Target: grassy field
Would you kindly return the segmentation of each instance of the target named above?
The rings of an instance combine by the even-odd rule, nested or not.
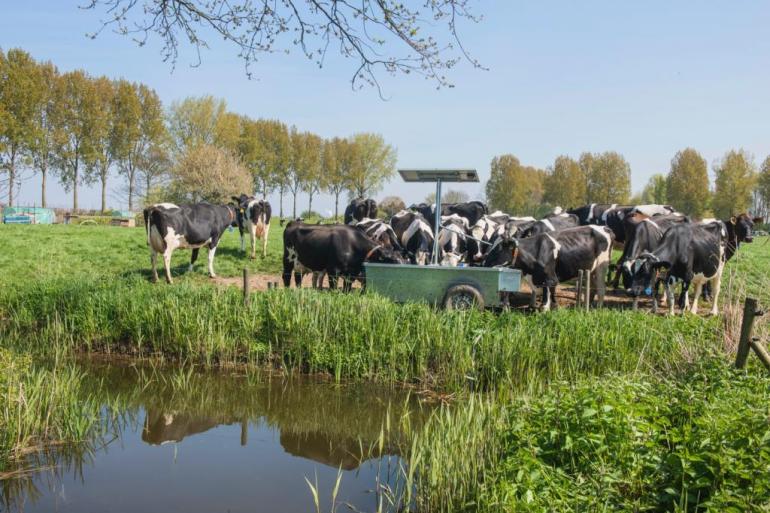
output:
[[[553,503],[566,510],[654,510],[745,509],[770,500],[764,487],[749,478],[767,463],[770,446],[766,407],[770,381],[752,356],[748,373],[730,370],[740,319],[740,303],[749,294],[770,305],[770,245],[765,238],[744,246],[725,270],[721,317],[667,316],[613,309],[585,312],[567,309],[545,314],[448,313],[423,305],[396,305],[380,297],[304,290],[279,290],[255,294],[249,306],[243,306],[239,289],[212,284],[205,271],[205,250],[194,273],[186,273],[190,251],[178,251],[174,258],[175,285],[151,284],[144,230],[93,226],[0,226],[5,251],[0,254],[0,340],[2,369],[0,464],[42,443],[83,440],[94,422],[93,405],[74,399],[84,377],[67,373],[65,364],[41,371],[36,361],[65,361],[76,352],[127,353],[136,356],[154,356],[205,364],[244,363],[295,373],[326,373],[339,380],[364,379],[385,383],[403,383],[460,393],[451,408],[440,410],[405,449],[404,490],[415,490],[419,511],[548,511]],[[237,231],[225,234],[214,264],[220,277],[237,277],[245,265],[255,272],[279,275],[282,247],[280,226],[272,225],[268,258],[251,261],[240,251]],[[756,333],[768,336],[768,317],[759,320]],[[745,418],[751,428],[728,429]]]

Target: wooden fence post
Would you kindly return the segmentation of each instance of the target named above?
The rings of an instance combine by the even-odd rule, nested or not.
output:
[[[747,297],[744,304],[743,316],[738,347],[736,356],[735,367],[741,369],[745,367],[751,346],[751,333],[755,316],[757,313],[757,300]]]
[[[249,274],[248,268],[243,268],[243,301],[245,305],[249,304],[250,289],[250,285]]]
[[[591,272],[585,269],[584,274],[585,281],[584,292],[585,308],[587,312],[590,308],[590,300],[591,296],[590,289]]]
[[[759,338],[755,337],[750,341],[750,345],[765,367],[766,369],[770,371],[770,354],[761,342]]]

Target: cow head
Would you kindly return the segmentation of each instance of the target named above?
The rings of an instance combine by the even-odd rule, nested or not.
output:
[[[378,246],[373,249],[368,256],[367,261],[375,263],[396,264],[404,264],[408,262],[399,251],[385,246]]]
[[[482,266],[487,267],[513,266],[514,262],[514,257],[518,250],[518,239],[504,235],[497,240],[484,257]]]
[[[627,291],[632,297],[638,297],[642,295],[652,295],[653,280],[657,277],[657,270],[667,264],[660,261],[658,257],[651,253],[645,252],[640,255],[637,259],[630,261],[624,262],[624,272],[628,274]]]
[[[731,230],[731,237],[736,245],[736,246],[743,242],[749,243],[753,242],[753,226],[763,221],[762,217],[752,218],[745,213],[738,216],[733,216],[729,222]]]

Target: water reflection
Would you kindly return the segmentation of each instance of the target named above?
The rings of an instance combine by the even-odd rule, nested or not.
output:
[[[23,463],[24,467],[43,466],[45,470],[2,481],[3,510],[34,511],[176,511],[307,511],[313,504],[304,478],[317,476],[322,497],[328,499],[339,469],[344,471],[340,498],[362,509],[374,509],[375,499],[370,492],[381,475],[384,460],[392,468],[397,467],[398,447],[428,413],[403,391],[368,385],[340,385],[309,379],[273,379],[236,372],[199,371],[103,364],[86,364],[91,393],[104,404],[101,427],[89,443],[49,450]]]

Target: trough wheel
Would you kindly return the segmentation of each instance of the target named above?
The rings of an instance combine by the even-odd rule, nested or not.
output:
[[[448,310],[466,310],[474,309],[484,310],[484,300],[477,288],[470,285],[455,285],[448,289],[444,298],[443,303],[444,308]]]

